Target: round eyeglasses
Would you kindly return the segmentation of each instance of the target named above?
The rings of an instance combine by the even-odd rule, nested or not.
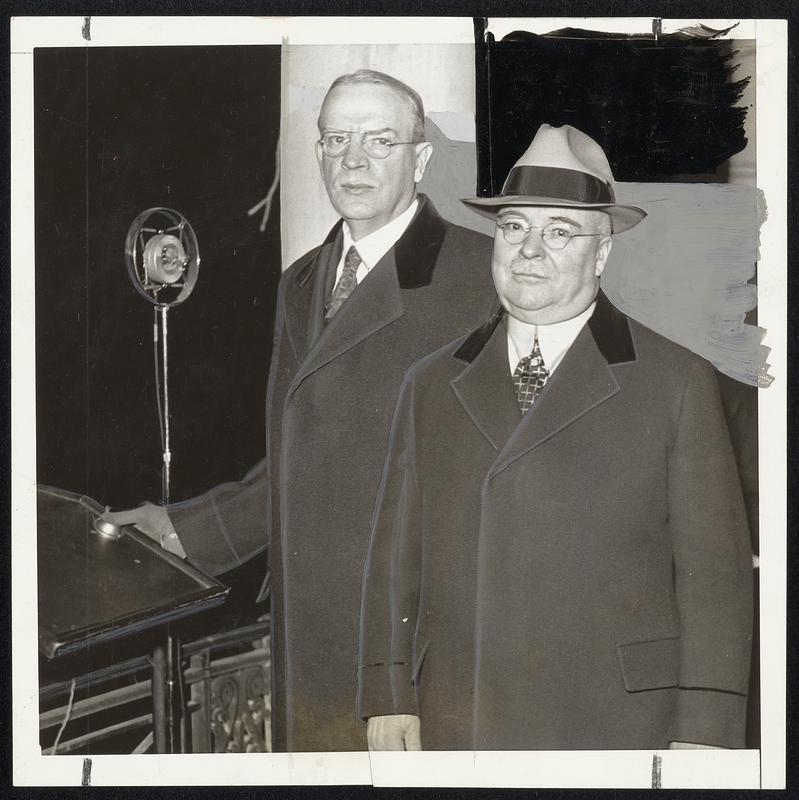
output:
[[[360,137],[360,144],[367,156],[377,159],[385,159],[390,155],[392,148],[401,145],[417,144],[421,141],[395,142],[383,133],[360,133],[352,131],[332,131],[324,134],[319,141],[325,156],[332,158],[341,157],[350,145],[353,136]]]
[[[496,226],[502,230],[505,241],[510,244],[517,245],[525,241],[533,230],[538,230],[545,245],[552,250],[563,250],[573,238],[581,237],[602,236],[606,234],[596,232],[588,233],[574,233],[560,223],[553,223],[542,228],[535,226],[527,226],[515,220],[503,222],[497,222]]]

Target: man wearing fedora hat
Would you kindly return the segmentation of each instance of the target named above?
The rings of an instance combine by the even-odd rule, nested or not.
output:
[[[635,226],[647,215],[639,208],[616,204],[610,167],[601,146],[575,128],[543,126],[509,175],[499,197],[463,201],[497,222],[491,270],[502,307],[483,326],[418,362],[406,375],[396,409],[364,575],[359,662],[359,715],[368,720],[369,746],[374,749],[645,749],[675,746],[743,747],[752,614],[751,558],[744,506],[713,369],[705,361],[621,314],[599,290],[613,235]]]

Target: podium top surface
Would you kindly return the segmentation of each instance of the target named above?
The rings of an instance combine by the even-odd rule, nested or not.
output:
[[[88,497],[40,485],[37,492],[37,531],[39,634],[39,650],[49,658],[72,651],[86,644],[113,639],[163,624],[223,602],[228,588],[162,548],[143,534],[131,527],[124,528],[121,538],[113,539],[96,533],[92,526],[93,518],[103,511],[103,507]]]

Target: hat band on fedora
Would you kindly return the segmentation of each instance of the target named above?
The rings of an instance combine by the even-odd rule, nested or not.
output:
[[[558,198],[564,201],[591,204],[615,204],[614,192],[609,184],[588,173],[564,168],[536,166],[517,166],[511,169],[502,190],[502,195],[519,195],[533,197]]]

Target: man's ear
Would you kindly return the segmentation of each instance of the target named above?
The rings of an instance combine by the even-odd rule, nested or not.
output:
[[[315,152],[318,163],[321,171],[322,170],[323,154],[323,150],[322,145],[320,140],[315,143]]]
[[[595,261],[595,273],[596,277],[600,277],[604,269],[612,247],[612,236],[606,235],[601,238],[597,247]]]
[[[429,160],[433,151],[433,146],[428,142],[423,142],[416,145],[416,157],[414,177],[415,183],[419,183],[423,177]]]

